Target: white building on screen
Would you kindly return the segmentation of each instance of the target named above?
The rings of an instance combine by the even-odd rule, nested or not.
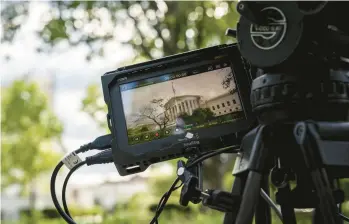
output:
[[[205,102],[205,106],[211,110],[215,115],[216,116],[220,116],[234,112],[238,111],[242,111],[242,109],[239,96],[237,92],[232,93],[234,94],[228,93],[226,93],[210,99]]]
[[[213,112],[215,116],[220,116],[234,112],[238,111],[242,111],[242,109],[238,92],[234,92],[233,94],[227,93],[220,95],[205,101],[201,101],[202,96],[194,95],[184,95],[171,98],[165,105],[166,112],[169,119],[171,123],[175,121],[178,116],[183,113],[187,113],[188,115],[192,115],[193,111],[198,108],[209,108]]]
[[[209,108],[213,112],[216,117],[231,113],[233,112],[242,111],[242,109],[238,92],[234,92],[233,94],[229,93],[229,92],[204,101],[202,100],[202,96],[198,95],[183,95],[170,98],[164,105],[166,116],[169,121],[166,127],[170,127],[176,124],[176,120],[181,114],[185,113],[192,116],[194,110],[198,108]],[[150,119],[145,118],[134,123],[135,127],[145,125],[152,130],[156,130],[160,128]],[[164,112],[157,117],[162,117],[164,120]]]
[[[195,95],[184,95],[180,96],[170,98],[168,101],[164,106],[165,109],[168,117],[171,123],[176,121],[176,119],[180,114],[187,113],[188,115],[192,115],[193,111],[198,108],[200,108],[200,102],[201,96]]]

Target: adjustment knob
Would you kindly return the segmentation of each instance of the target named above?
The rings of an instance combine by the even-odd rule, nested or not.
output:
[[[241,55],[253,65],[260,68],[267,68],[279,65],[284,62],[296,52],[296,49],[299,45],[303,31],[303,19],[304,15],[300,12],[296,3],[294,2],[271,2],[267,4],[257,3],[252,4],[244,2],[244,8],[237,26],[237,39],[239,48]],[[248,5],[249,10],[245,9]],[[254,20],[258,20],[257,24]]]

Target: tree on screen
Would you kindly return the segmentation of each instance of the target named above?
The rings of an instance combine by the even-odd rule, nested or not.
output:
[[[208,108],[198,108],[194,110],[192,116],[194,121],[195,121],[199,124],[206,123],[208,121],[213,119],[214,117],[214,113]]]
[[[167,128],[167,126],[170,120],[168,114],[166,113],[167,111],[164,106],[164,99],[153,99],[146,105],[141,108],[138,113],[137,113],[132,116],[136,118],[135,122],[143,122],[149,120],[155,123],[161,132],[162,131]]]
[[[185,112],[183,113],[182,113],[177,117],[183,120],[185,124],[189,124],[193,123],[192,116]]]
[[[230,72],[223,78],[222,85],[224,89],[229,89],[229,92],[230,94],[234,94],[237,90],[235,85],[234,84],[235,81],[233,72],[232,71]]]
[[[186,113],[182,113],[179,117],[187,124],[189,124],[198,125],[207,123],[207,121],[212,120],[214,117],[214,113],[208,108],[198,108],[193,111],[192,115],[190,115]]]

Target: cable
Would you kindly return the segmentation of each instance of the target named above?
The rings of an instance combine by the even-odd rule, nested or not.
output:
[[[339,215],[344,221],[349,222],[349,217],[344,216],[342,213],[338,213]]]
[[[186,168],[190,168],[195,165],[211,157],[218,155],[218,154],[227,153],[230,151],[234,153],[235,153],[239,152],[236,150],[240,148],[240,145],[232,145],[234,146],[229,146],[212,152],[199,157],[191,163],[190,164],[186,166]]]
[[[81,167],[86,164],[86,161],[80,163],[71,169],[65,179],[64,182],[62,190],[62,202],[65,213],[71,218],[72,218],[71,213],[70,215],[69,209],[66,202],[66,190],[68,182],[72,174]]]
[[[55,188],[56,177],[57,177],[59,171],[62,167],[64,165],[62,161],[60,161],[55,168],[53,172],[51,177],[50,186],[51,196],[54,204],[57,210],[64,220],[69,224],[76,224],[74,220],[65,213],[62,209],[57,199]]]
[[[100,136],[98,137],[93,141],[84,145],[80,146],[80,148],[74,152],[77,154],[81,153],[94,149],[103,150],[107,149],[111,147],[112,136],[111,134],[107,134],[107,135]]]
[[[95,165],[100,164],[104,164],[111,163],[113,162],[113,158],[112,149],[108,149],[103,151],[97,154],[92,156],[86,157],[86,162],[87,166]]]
[[[113,161],[112,155],[112,151],[113,150],[109,149],[98,153],[99,154],[93,156],[87,157],[85,161],[81,161],[74,165],[69,169],[71,169],[66,178],[64,182],[63,188],[62,191],[62,199],[65,212],[63,210],[59,203],[56,195],[55,186],[56,179],[59,171],[62,167],[64,165],[63,160],[58,163],[53,172],[51,178],[50,187],[52,200],[57,210],[64,220],[69,224],[76,224],[74,220],[72,218],[69,212],[69,210],[67,206],[65,196],[67,184],[70,177],[77,169],[85,164],[90,165],[109,163]],[[68,156],[64,158],[64,160],[68,157],[72,155],[76,156],[75,153],[79,150],[76,150],[68,155]],[[102,147],[103,144],[98,145]]]
[[[163,210],[171,194],[174,190],[176,190],[181,187],[183,183],[180,185],[176,187],[177,183],[179,182],[179,178],[177,177],[168,191],[161,198],[157,207],[155,215],[151,221],[150,224],[158,224],[158,218]],[[202,155],[198,155],[200,156],[185,167],[189,168],[209,158],[217,155],[220,154],[230,152],[228,151],[237,152],[235,150],[240,148],[240,145],[235,145],[227,147],[211,152],[205,153]]]
[[[87,164],[87,166],[89,166],[99,164],[109,163],[113,162],[112,154],[112,150],[110,149],[108,149],[93,156],[87,157],[85,161],[77,165],[70,170],[64,181],[63,187],[62,190],[62,202],[64,210],[67,215],[72,218],[71,213],[70,215],[69,209],[66,202],[66,191],[67,185],[71,175],[78,169],[84,165]]]
[[[157,220],[161,213],[169,198],[172,192],[175,188],[177,189],[179,188],[176,188],[177,183],[179,182],[179,178],[177,177],[170,188],[163,196],[160,200],[158,205],[157,210],[155,215],[151,221],[150,224],[158,224],[158,220]]]

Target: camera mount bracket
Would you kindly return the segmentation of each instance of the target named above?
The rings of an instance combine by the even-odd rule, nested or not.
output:
[[[207,190],[203,192],[202,189],[203,178],[202,177],[202,164],[199,164],[189,169],[185,168],[185,162],[180,159],[177,163],[177,174],[183,185],[181,192],[180,199],[180,204],[183,206],[187,206],[191,202],[196,205],[202,201],[203,205],[207,206],[213,209],[224,212],[230,212],[237,211],[241,200],[241,195],[234,195],[231,193],[219,190]],[[190,163],[191,160],[187,162]]]

